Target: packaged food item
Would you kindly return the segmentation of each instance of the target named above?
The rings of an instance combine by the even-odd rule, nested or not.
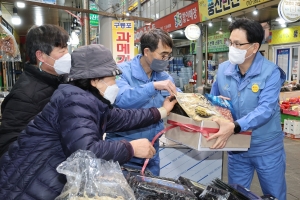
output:
[[[87,200],[91,199],[108,200],[135,200],[135,197],[133,191],[128,184],[122,172],[118,162],[108,161],[96,158],[96,156],[92,152],[84,150],[79,150],[72,154],[67,160],[63,162],[57,167],[57,171],[67,176],[67,182],[62,192],[55,200]]]
[[[130,177],[129,183],[133,190],[135,195],[138,200],[148,200],[159,199],[190,200],[197,200],[197,199],[193,193],[185,186],[171,181],[163,180],[158,178],[154,178],[143,176],[142,176],[136,175],[138,176],[134,176]]]
[[[0,60],[3,61],[21,61],[20,51],[19,50],[18,46],[14,37],[8,30],[8,29],[1,24],[0,25]]]
[[[205,95],[194,93],[177,93],[176,98],[178,102],[182,108],[188,116],[196,121],[201,121],[206,119],[210,119],[213,117],[217,117],[231,121],[234,119],[232,115],[233,109],[233,108],[229,101],[220,98],[220,97],[209,95],[203,96]]]
[[[187,186],[194,194],[197,198],[199,198],[201,194],[206,188],[206,186],[196,182],[184,177],[180,176],[178,179],[178,182],[183,185]]]
[[[236,119],[235,113],[232,105],[230,101],[218,96],[214,96],[210,94],[205,94],[205,96],[215,107],[220,114],[225,118],[231,121],[234,121],[232,120]]]

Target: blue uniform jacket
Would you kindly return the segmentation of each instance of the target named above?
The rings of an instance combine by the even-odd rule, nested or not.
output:
[[[161,107],[163,104],[164,98],[170,94],[166,91],[159,91],[154,88],[153,82],[166,80],[168,79],[174,82],[171,76],[164,72],[156,73],[158,72],[153,71],[151,76],[149,79],[140,63],[140,59],[143,55],[138,55],[130,62],[125,62],[121,63],[118,67],[122,70],[122,74],[119,79],[116,80],[117,84],[120,89],[115,104],[118,107],[127,109],[130,108],[140,108]],[[130,131],[109,133],[106,138],[109,140],[118,140],[125,139],[129,141],[139,138],[147,138],[151,141],[157,133],[164,129],[163,120],[160,120],[159,123],[154,124],[148,127]],[[149,161],[148,168],[153,174],[158,175],[159,173],[159,158],[158,154],[159,144],[157,140],[154,146],[157,152],[154,158]],[[130,162],[135,163],[140,166],[144,163],[144,159],[139,159],[134,157]]]
[[[213,85],[211,92],[214,95],[222,95],[231,99],[237,119],[235,120],[240,124],[242,131],[252,130],[251,144],[249,151],[242,154],[245,156],[250,156],[268,154],[277,150],[283,147],[283,134],[280,121],[279,96],[281,87],[286,77],[284,72],[279,67],[262,56],[261,54],[257,53],[253,62],[246,74],[244,78],[242,78],[236,69],[236,66],[227,61],[219,65],[217,80]]]
[[[99,158],[117,161],[122,165],[133,157],[133,150],[131,145],[126,141],[103,141],[102,138],[105,131],[124,131],[147,126],[160,120],[160,116],[159,112],[156,108],[146,109],[139,109],[126,110],[115,108],[111,109],[105,104],[90,93],[72,85],[62,84],[54,93],[49,102],[42,111],[28,125],[26,129],[22,131],[17,141],[12,144],[7,152],[0,158],[0,200],[22,199],[39,200],[52,200],[59,195],[66,181],[65,175],[60,174],[56,171],[56,167],[68,157],[79,149],[92,151]]]

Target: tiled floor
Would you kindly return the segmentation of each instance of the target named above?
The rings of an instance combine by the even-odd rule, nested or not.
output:
[[[286,170],[287,192],[287,200],[300,200],[300,139],[296,140],[288,139],[290,138],[285,138],[284,143],[285,143],[286,157]],[[256,194],[261,196],[262,192],[260,186],[257,176],[255,174],[251,187],[251,191]],[[225,152],[223,162],[223,179],[226,183],[228,179],[227,174],[227,155]]]

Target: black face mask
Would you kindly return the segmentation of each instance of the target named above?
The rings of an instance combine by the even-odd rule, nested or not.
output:
[[[169,64],[169,60],[163,60],[153,59],[153,60],[150,66],[151,69],[156,72],[162,72],[166,70]]]

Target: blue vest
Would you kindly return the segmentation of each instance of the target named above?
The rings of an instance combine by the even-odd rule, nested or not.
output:
[[[280,69],[282,82],[286,79],[283,71],[276,65],[268,60],[258,53],[257,53],[255,58],[245,77],[241,79],[234,65],[227,61],[219,65],[217,80],[220,95],[228,97],[231,99],[237,119],[239,119],[245,116],[249,113],[255,110],[258,105],[259,97],[265,86],[267,80],[272,74],[275,69]],[[283,135],[280,119],[280,110],[278,105],[271,109],[275,109],[274,113],[265,124],[252,128],[252,135],[250,149],[246,154],[251,155],[256,155],[268,152],[272,149],[275,150],[283,147],[282,139]]]

